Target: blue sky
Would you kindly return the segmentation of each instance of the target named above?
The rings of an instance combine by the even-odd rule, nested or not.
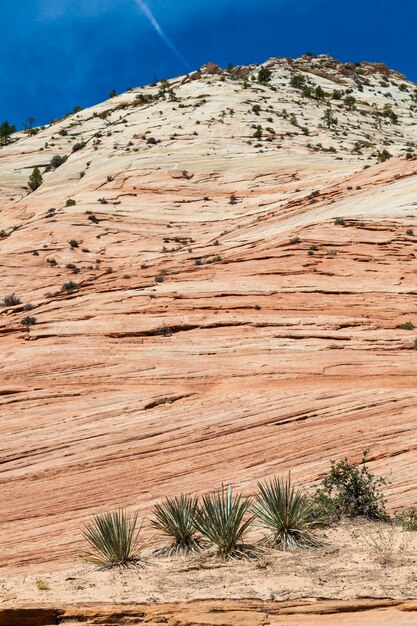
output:
[[[417,81],[417,58],[415,52],[415,28],[417,21],[417,0],[1,0],[3,26],[0,41],[0,122],[6,119],[20,128],[28,116],[34,116],[39,124],[49,122],[52,118],[61,116],[76,105],[85,107],[104,100],[112,89],[122,92],[128,88],[151,82],[156,78],[168,78],[196,68],[210,60],[224,66],[230,62],[237,64],[262,62],[272,56],[298,56],[310,50],[317,54],[327,52],[344,61],[384,61],[391,67],[405,73],[410,80]]]

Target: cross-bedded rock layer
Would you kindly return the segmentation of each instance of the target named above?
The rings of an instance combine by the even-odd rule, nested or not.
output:
[[[308,485],[326,470],[330,459],[346,455],[354,461],[369,447],[372,471],[392,478],[386,492],[393,509],[416,502],[416,450],[415,394],[417,375],[415,346],[417,227],[417,161],[412,150],[417,137],[412,83],[381,65],[342,66],[327,57],[293,60],[273,59],[264,64],[273,71],[270,85],[256,83],[257,67],[237,68],[230,74],[209,66],[188,77],[134,90],[41,129],[35,136],[17,135],[17,140],[0,150],[1,229],[0,258],[1,298],[14,292],[22,303],[0,309],[0,408],[1,566],[10,568],[66,561],[79,550],[79,526],[93,513],[121,506],[138,506],[144,513],[162,496],[189,491],[202,493],[227,481],[250,492],[260,478],[292,470],[295,479]],[[298,73],[314,91],[319,84],[329,97],[306,97],[289,82]],[[27,180],[34,166],[39,166],[45,179],[38,191],[28,194]],[[46,171],[52,156],[70,156],[58,169]],[[336,122],[327,127],[323,117],[329,105]],[[398,116],[397,124],[384,114],[387,103]],[[378,164],[378,155],[385,149],[394,157]],[[357,99],[352,111],[343,100],[349,94]],[[37,322],[26,329],[20,322],[27,315]],[[411,331],[399,326],[411,321]],[[73,152],[73,144],[86,144]]]

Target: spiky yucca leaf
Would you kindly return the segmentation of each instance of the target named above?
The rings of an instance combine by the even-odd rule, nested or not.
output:
[[[275,478],[265,483],[258,483],[259,492],[256,496],[252,511],[259,520],[261,526],[272,531],[272,544],[285,550],[295,548],[301,545],[319,545],[311,532],[311,528],[318,524],[320,520],[315,520],[313,516],[313,505],[308,495],[300,490],[293,487],[289,476],[287,480]]]
[[[194,521],[198,505],[198,498],[187,495],[181,495],[178,497],[168,497],[161,503],[156,504],[154,508],[154,517],[151,521],[152,526],[164,535],[173,541],[163,552],[168,555],[183,552],[189,552],[198,548],[199,543],[195,536],[196,532]]]
[[[216,494],[203,496],[202,504],[198,507],[195,517],[195,527],[204,537],[217,547],[218,554],[223,557],[235,556],[244,553],[242,545],[243,540],[253,522],[254,515],[246,516],[251,505],[251,500],[242,496],[242,494],[233,495],[232,490],[223,487]]]
[[[142,527],[137,528],[138,524],[138,513],[129,518],[126,512],[122,510],[96,515],[91,522],[85,524],[82,533],[90,548],[82,555],[84,559],[102,568],[118,567],[127,567],[139,563],[141,559],[139,555],[141,548],[138,544],[138,536]]]

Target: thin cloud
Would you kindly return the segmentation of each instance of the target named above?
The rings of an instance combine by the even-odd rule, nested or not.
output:
[[[183,56],[174,44],[168,35],[161,26],[155,17],[145,0],[134,0],[134,2],[138,8],[147,18],[157,33],[170,50],[180,59],[187,69],[191,69],[191,66],[187,59]]]

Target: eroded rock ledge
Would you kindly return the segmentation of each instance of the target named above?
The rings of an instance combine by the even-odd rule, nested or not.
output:
[[[378,626],[386,623],[399,625],[416,623],[417,615],[417,601],[405,601],[385,599],[357,599],[348,601],[322,600],[289,601],[281,602],[250,600],[207,600],[182,603],[125,605],[95,604],[58,607],[50,606],[38,606],[0,609],[0,626],[47,626],[64,623],[100,624],[104,626],[111,625],[137,624],[179,626],[273,626],[318,624],[328,626],[335,624]]]

